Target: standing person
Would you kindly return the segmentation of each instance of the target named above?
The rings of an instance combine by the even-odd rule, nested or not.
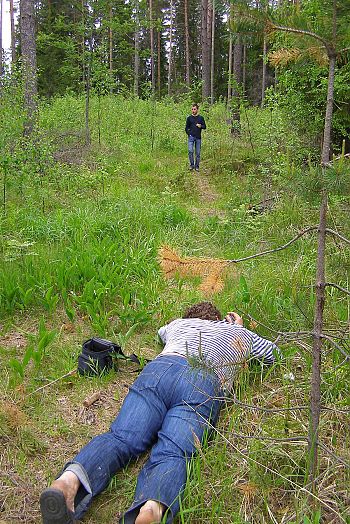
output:
[[[216,423],[224,396],[224,391],[229,391],[237,368],[249,357],[259,359],[268,364],[274,363],[274,353],[279,351],[275,345],[243,327],[243,321],[237,313],[229,313],[223,321],[220,312],[212,303],[202,302],[189,308],[182,318],[173,321],[159,329],[158,334],[165,345],[161,354],[145,367],[131,387],[118,415],[111,426],[110,431],[96,437],[85,446],[72,461],[68,462],[59,477],[41,494],[40,505],[44,524],[72,524],[84,514],[94,497],[107,487],[113,474],[151,447],[150,456],[139,475],[133,503],[119,521],[123,524],[158,524],[164,516],[167,524],[171,523],[179,510],[179,500],[187,479],[187,463],[196,451],[196,442],[202,442],[204,436]]]
[[[190,170],[194,170],[199,171],[200,156],[201,144],[201,135],[202,129],[206,129],[205,119],[198,113],[199,109],[198,104],[193,104],[191,110],[192,114],[187,117],[185,130],[188,136],[188,151],[190,166]],[[194,148],[196,156],[194,161]]]

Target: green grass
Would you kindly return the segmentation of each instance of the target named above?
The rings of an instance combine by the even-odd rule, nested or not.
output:
[[[92,147],[86,149],[83,138],[84,100],[68,96],[43,104],[40,113],[40,132],[33,142],[24,142],[18,133],[21,116],[4,103],[1,110],[11,123],[1,140],[0,183],[5,196],[0,222],[0,392],[0,439],[6,445],[2,465],[5,521],[17,522],[26,514],[26,522],[38,522],[38,495],[61,467],[89,438],[108,428],[136,374],[130,363],[104,376],[87,379],[72,375],[48,385],[74,368],[83,341],[95,334],[123,342],[126,353],[135,352],[143,358],[152,358],[161,351],[155,335],[158,326],[179,315],[188,304],[205,298],[198,288],[198,278],[164,280],[156,258],[160,245],[169,244],[182,255],[228,258],[239,258],[285,244],[301,228],[318,223],[317,169],[307,166],[304,141],[288,125],[288,117],[277,110],[248,109],[242,116],[242,138],[233,140],[227,128],[225,107],[221,104],[203,110],[208,128],[204,136],[200,177],[188,173],[184,124],[189,104],[106,97],[100,100],[101,122],[97,117],[97,98],[91,101]],[[320,481],[315,505],[311,507],[305,487],[307,456],[305,442],[283,443],[258,437],[280,438],[308,434],[308,410],[275,412],[254,410],[228,400],[220,421],[217,434],[204,445],[204,449],[190,466],[192,473],[176,523],[225,523],[302,522],[307,516],[316,524],[319,506],[324,523],[338,516],[348,520],[349,469],[321,450],[319,467]],[[316,233],[305,236],[287,250],[237,264],[237,275],[227,279],[224,290],[212,298],[223,311],[235,309],[243,314],[247,326],[272,339],[277,331],[311,331],[313,319],[317,240]],[[253,366],[243,370],[235,383],[237,400],[271,410],[309,404],[312,341],[307,337],[281,346],[286,359],[267,372]],[[119,473],[86,516],[86,523],[110,522],[130,503],[141,460]],[[325,406],[349,410],[349,369],[339,352],[324,344],[322,394]],[[349,170],[345,165],[333,175],[336,182],[330,195],[329,226],[349,238]],[[325,310],[326,332],[337,335],[342,348],[348,352],[349,297],[330,287]],[[320,432],[324,444],[349,463],[346,413],[323,411]],[[349,250],[344,243],[327,240],[327,280],[348,288]],[[97,389],[103,391],[103,400],[88,410],[82,410],[82,400]],[[258,204],[271,196],[275,198],[264,211]],[[32,482],[25,493],[26,479],[35,477]]]

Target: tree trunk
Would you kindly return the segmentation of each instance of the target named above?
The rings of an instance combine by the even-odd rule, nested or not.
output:
[[[236,41],[234,45],[233,70],[234,86],[232,90],[232,112],[231,133],[234,135],[240,135],[240,105],[241,95],[242,73],[242,48],[241,37],[238,33],[236,36]]]
[[[157,78],[158,96],[160,100],[161,94],[161,34],[159,30],[157,32]]]
[[[229,40],[228,57],[228,75],[227,96],[227,103],[230,104],[232,93],[232,63],[233,43],[232,34],[230,30]]]
[[[214,58],[215,52],[214,54],[215,48],[215,0],[212,0],[212,13],[211,34],[211,69],[210,82],[211,80],[210,88],[210,92],[211,104],[215,103],[214,102]]]
[[[170,0],[170,18],[169,39],[169,53],[168,74],[168,96],[172,95],[171,94],[171,85],[172,65],[172,49],[173,41],[172,43],[173,29],[173,0]]]
[[[139,81],[140,59],[140,30],[139,23],[140,25],[139,18],[139,0],[135,0],[135,25],[136,27],[134,35],[134,95],[137,97],[139,94]]]
[[[309,479],[314,487],[314,481],[316,477],[318,445],[318,433],[320,417],[321,401],[321,353],[322,345],[323,315],[325,300],[325,251],[327,200],[327,194],[324,192],[320,210],[320,218],[318,240],[317,269],[316,274],[316,299],[314,319],[312,362],[312,370],[310,400],[310,422],[308,439],[309,463]]]
[[[246,71],[247,51],[247,47],[244,43],[243,47],[243,51],[242,68],[242,91],[244,95],[246,91]]]
[[[149,0],[149,13],[150,35],[150,51],[151,73],[151,80],[152,94],[154,97],[155,91],[155,78],[154,57],[154,38],[153,17],[153,0]]]
[[[203,101],[207,100],[210,95],[210,47],[208,37],[208,11],[209,9],[208,0],[201,0],[201,36],[202,58],[202,97]]]
[[[322,152],[321,157],[321,161],[323,165],[328,164],[330,156],[331,140],[332,118],[333,113],[334,91],[334,78],[335,76],[336,54],[329,56],[329,65],[328,86],[325,119]]]
[[[111,95],[113,91],[112,83],[113,77],[113,34],[112,25],[113,15],[112,4],[110,1],[109,8],[109,70],[111,83],[110,87],[110,91]]]
[[[264,105],[264,103],[266,84],[266,63],[267,47],[267,43],[266,36],[264,36],[263,45],[262,67],[262,75],[261,96],[261,107],[265,106]]]
[[[11,51],[12,62],[13,64],[16,60],[16,50],[15,31],[14,13],[14,9],[13,0],[10,0],[10,13],[11,33]]]
[[[3,0],[0,0],[0,77],[1,77],[3,69],[3,54],[2,35],[3,17]]]
[[[184,0],[184,15],[185,37],[185,52],[186,74],[186,84],[189,88],[190,86],[190,61],[189,40],[189,33],[188,12],[188,0]]]
[[[35,23],[34,0],[20,0],[21,40],[22,62],[24,82],[24,93],[27,116],[24,126],[24,131],[25,135],[31,134],[34,128],[37,110],[37,76],[36,53],[35,28]]]

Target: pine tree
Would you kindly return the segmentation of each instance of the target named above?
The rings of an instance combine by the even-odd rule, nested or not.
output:
[[[37,113],[37,73],[36,50],[35,27],[35,21],[34,0],[21,0],[20,7],[21,48],[22,63],[24,83],[25,105],[27,114],[24,131],[26,135],[30,135],[34,129]]]

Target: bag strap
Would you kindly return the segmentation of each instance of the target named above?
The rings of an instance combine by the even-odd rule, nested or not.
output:
[[[93,337],[91,340],[91,346],[97,346],[100,350],[113,348],[114,352],[118,354],[121,358],[125,360],[129,360],[134,363],[138,364],[140,367],[141,363],[139,357],[133,353],[129,356],[124,353],[121,347],[117,344],[108,340],[97,337]],[[145,362],[150,362],[150,359],[144,359]],[[140,371],[139,368],[136,372]]]

